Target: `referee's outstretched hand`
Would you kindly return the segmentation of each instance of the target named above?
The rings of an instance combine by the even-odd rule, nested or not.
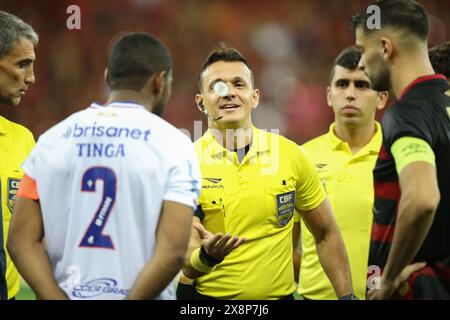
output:
[[[220,232],[213,235],[212,233],[205,228],[202,224],[197,222],[193,222],[192,226],[198,231],[200,236],[202,240],[202,244],[207,254],[214,258],[218,260],[224,259],[229,253],[238,247],[248,239],[244,237],[233,236],[229,234],[224,234]]]

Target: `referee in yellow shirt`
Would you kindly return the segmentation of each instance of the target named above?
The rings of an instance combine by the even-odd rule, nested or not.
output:
[[[335,115],[335,122],[331,124],[329,132],[302,145],[311,155],[329,199],[346,247],[350,264],[354,292],[359,299],[365,299],[367,267],[372,219],[372,209],[374,194],[372,173],[382,142],[381,124],[375,121],[375,112],[384,108],[388,96],[388,92],[377,92],[371,89],[371,84],[365,73],[357,68],[362,52],[357,47],[353,46],[343,50],[336,59],[331,74],[330,85],[327,89],[327,100]],[[318,300],[325,300],[337,299],[332,286],[320,264],[314,244],[314,238],[302,221],[301,226],[301,239],[302,255],[299,279],[298,293],[307,299]]]
[[[183,270],[182,284],[190,281],[185,278],[195,278],[195,299],[293,299],[294,283],[292,232],[294,209],[301,210],[304,221],[313,232],[317,248],[322,264],[334,286],[337,296],[347,300],[353,298],[353,293],[347,255],[330,207],[317,173],[307,153],[293,142],[281,136],[254,128],[251,119],[251,111],[257,107],[259,99],[259,90],[254,88],[253,74],[245,58],[236,49],[222,46],[208,56],[200,74],[200,93],[195,96],[200,111],[208,118],[208,131],[195,144],[201,167],[203,182],[199,209],[194,219],[201,222],[206,229],[217,235],[232,234],[245,237],[246,241],[226,255],[216,251],[208,242],[212,234],[193,232],[187,262]],[[238,238],[225,237],[219,244],[229,241],[232,246]],[[201,238],[207,238],[204,245],[200,247]]]
[[[16,194],[23,172],[20,166],[27,156],[34,144],[34,138],[29,130],[0,116],[0,200],[1,204],[0,211],[0,300],[13,299],[19,290],[19,275],[17,271],[5,249],[6,239]],[[34,83],[33,63],[35,59],[34,48],[38,42],[38,37],[32,27],[15,16],[0,10],[0,104],[15,106],[19,104],[22,97],[30,85]]]

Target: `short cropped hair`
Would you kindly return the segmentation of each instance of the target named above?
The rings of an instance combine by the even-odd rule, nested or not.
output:
[[[358,67],[362,54],[362,49],[356,46],[349,46],[340,52],[340,53],[335,60],[332,69],[330,77],[330,81],[331,83],[334,76],[336,66],[340,66],[350,70],[356,70]]]
[[[450,80],[450,41],[446,41],[434,47],[429,50],[429,57],[434,70],[438,73],[445,75]]]
[[[220,61],[231,62],[242,62],[248,67],[251,72],[251,77],[252,85],[254,85],[254,78],[252,70],[246,58],[236,49],[232,47],[228,47],[225,43],[220,43],[218,48],[213,49],[209,54],[206,59],[201,69],[199,76],[199,88],[202,92],[203,80],[202,76],[205,70],[211,65],[215,63]]]
[[[151,76],[162,71],[170,72],[172,68],[172,61],[170,53],[166,46],[159,40],[151,34],[142,32],[137,32],[128,34],[119,39],[113,47],[109,57],[107,82],[112,90],[128,89],[129,90],[140,91]]]
[[[389,27],[407,32],[409,34],[413,34],[422,40],[426,40],[428,35],[429,27],[428,16],[423,6],[414,0],[378,0],[373,4],[380,8],[381,29]],[[361,27],[365,34],[377,31],[376,29],[373,30],[368,28],[367,21],[371,14],[367,13],[366,10],[361,13],[353,17],[351,23],[351,27],[354,29]]]
[[[37,34],[31,26],[16,16],[6,12],[0,10],[0,58],[2,58],[10,53],[15,43],[23,38],[28,39],[35,47],[38,43],[39,39]]]

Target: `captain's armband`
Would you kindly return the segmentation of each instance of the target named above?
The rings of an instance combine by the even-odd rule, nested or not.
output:
[[[429,163],[435,166],[435,155],[431,147],[427,142],[423,140],[418,138],[408,137],[402,137],[395,141],[391,148],[391,152],[395,160],[397,172],[399,175],[403,168],[412,163],[420,161]]]

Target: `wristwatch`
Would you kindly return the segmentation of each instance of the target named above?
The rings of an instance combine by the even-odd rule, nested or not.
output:
[[[359,298],[355,295],[352,293],[351,294],[345,295],[340,297],[339,300],[359,300]]]

